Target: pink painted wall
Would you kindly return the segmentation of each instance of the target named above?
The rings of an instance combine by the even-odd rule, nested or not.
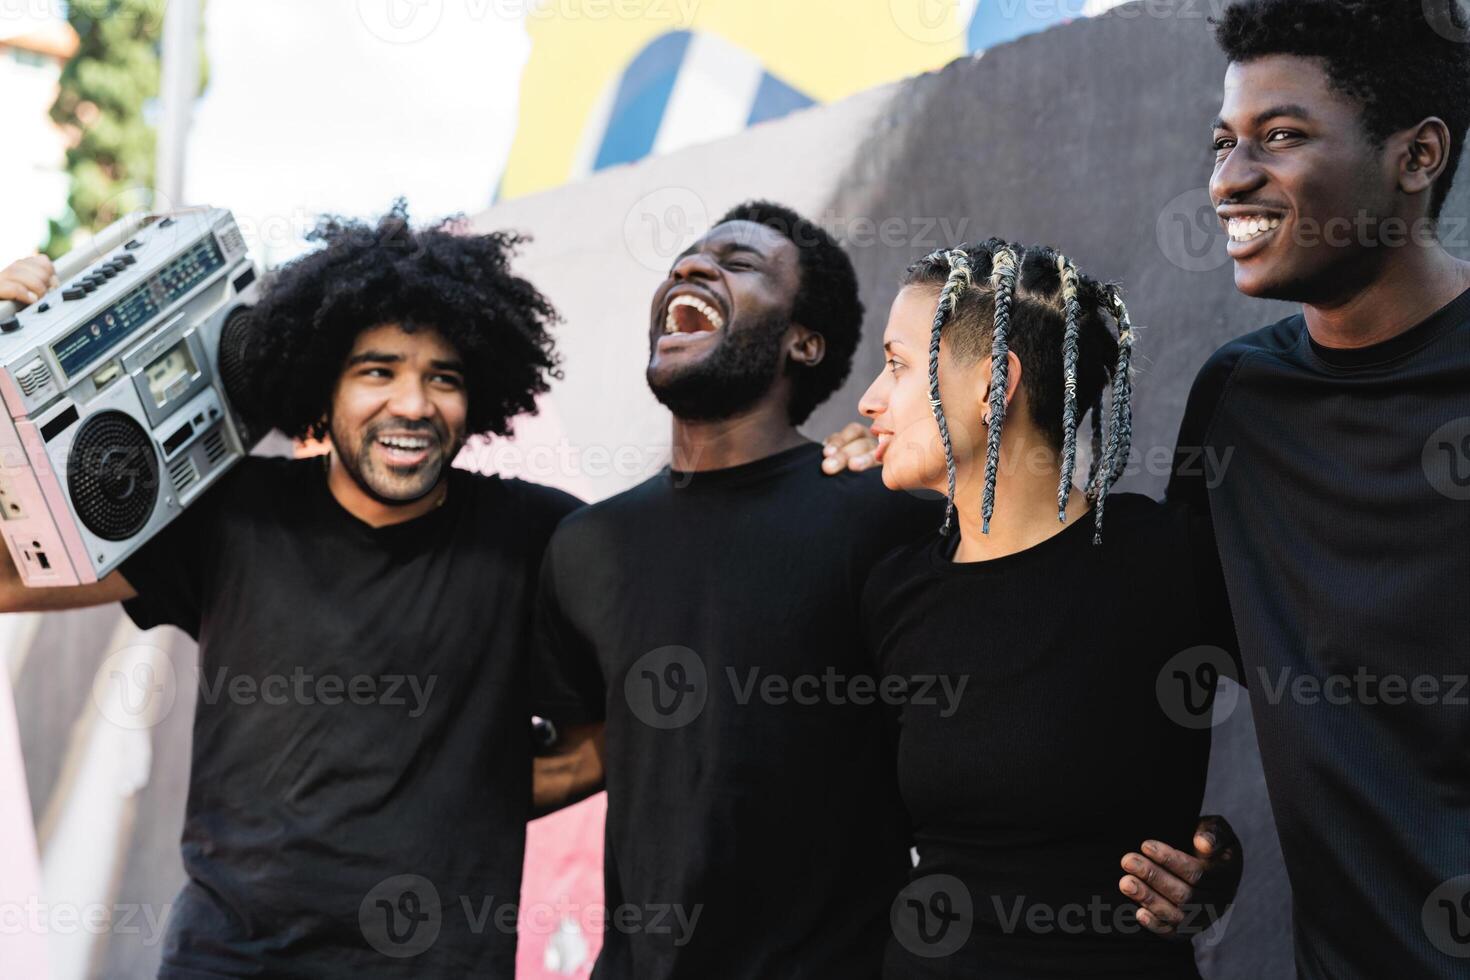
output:
[[[600,794],[578,805],[531,823],[528,831],[516,976],[522,980],[555,980],[568,977],[584,980],[590,976],[591,968],[601,944],[603,827],[606,808],[605,795]]]

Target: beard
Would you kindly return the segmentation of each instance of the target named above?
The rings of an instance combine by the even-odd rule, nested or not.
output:
[[[716,347],[697,363],[676,368],[672,372],[656,373],[650,365],[645,377],[655,397],[678,418],[690,421],[717,421],[726,419],[748,408],[769,392],[777,379],[782,363],[782,340],[789,324],[789,316],[774,311],[747,325],[731,325]]]
[[[395,420],[371,425],[356,433],[342,431],[334,421],[330,427],[329,436],[332,447],[350,477],[366,495],[379,503],[387,505],[402,505],[412,503],[425,497],[439,485],[447,465],[454,455],[446,444],[446,436],[430,423]],[[421,463],[411,467],[384,466],[373,458],[372,449],[380,432],[386,429],[425,435],[431,442],[428,457]]]

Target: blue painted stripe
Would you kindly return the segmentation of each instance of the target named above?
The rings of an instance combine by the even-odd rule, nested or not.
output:
[[[1017,0],[981,0],[968,27],[968,44],[970,53],[978,52],[1071,19],[1069,12],[1062,9],[1066,4],[1047,5],[1046,12],[1033,13],[1027,11],[1026,4]],[[1082,9],[1079,1],[1075,9]]]
[[[747,126],[778,118],[815,104],[816,101],[768,72],[764,72],[747,121]]]
[[[666,109],[692,38],[690,31],[677,31],[662,35],[651,42],[635,57],[623,75],[593,167],[597,170],[642,159],[652,151]]]

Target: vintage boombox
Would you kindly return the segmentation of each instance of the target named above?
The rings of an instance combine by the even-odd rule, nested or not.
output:
[[[200,208],[169,213],[129,215],[56,263],[61,285],[27,308],[0,302],[0,488],[0,531],[24,583],[31,586],[75,585],[99,580],[179,515],[249,451],[253,436],[226,396],[226,386],[239,369],[257,277],[236,222],[226,209]]]

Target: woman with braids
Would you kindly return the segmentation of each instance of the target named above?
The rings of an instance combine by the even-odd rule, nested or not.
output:
[[[924,698],[915,686],[897,711],[898,772],[919,858],[908,887],[895,899],[885,977],[1124,978],[1197,978],[1190,943],[1159,939],[1143,928],[1153,914],[1119,891],[1120,859],[1145,839],[1187,846],[1202,796],[1208,755],[1208,702],[1197,722],[1175,700],[1173,670],[1190,671],[1199,648],[1214,639],[1200,624],[1187,536],[1159,504],[1141,495],[1110,493],[1129,451],[1132,330],[1119,288],[1090,279],[1055,250],[994,241],[931,254],[909,268],[884,333],[885,368],[861,400],[861,412],[872,419],[884,482],[892,490],[944,492],[950,505],[935,534],[891,554],[870,574],[863,601],[865,632],[882,676],[939,679],[964,692],[957,706]],[[1151,745],[1155,763],[1173,777],[1138,800],[1129,767],[1139,743]],[[1076,487],[1078,429],[1089,416],[1091,455],[1083,488]],[[1194,911],[1174,932],[1198,930],[1212,917]]]
[[[545,543],[577,500],[551,488],[451,468],[469,433],[505,434],[557,374],[550,304],[509,266],[518,239],[511,234],[461,235],[446,227],[412,228],[401,202],[373,225],[327,220],[315,235],[322,247],[274,272],[265,283],[237,396],[257,421],[292,436],[325,438],[330,453],[306,459],[247,458],[115,572],[96,584],[67,589],[25,589],[5,558],[0,573],[0,611],[59,609],[119,601],[140,629],[171,623],[198,639],[199,674],[182,852],[186,881],[170,912],[159,977],[514,977],[515,930],[499,927],[519,893],[533,768],[525,662],[531,598]]]

